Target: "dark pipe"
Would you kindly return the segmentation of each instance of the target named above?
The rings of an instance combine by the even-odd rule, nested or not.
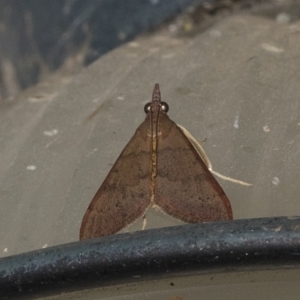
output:
[[[295,218],[269,218],[198,224],[156,229],[127,234],[119,234],[85,241],[66,244],[0,259],[0,299],[30,299],[93,287],[98,287],[144,280],[159,279],[179,275],[183,272],[192,274],[196,273],[245,270],[250,268],[257,270],[275,268],[300,268],[300,217]]]

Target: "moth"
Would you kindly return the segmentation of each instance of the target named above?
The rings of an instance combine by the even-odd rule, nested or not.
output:
[[[114,234],[132,223],[137,219],[145,214],[147,208],[151,206],[186,223],[194,223],[227,220],[231,220],[233,216],[231,205],[225,193],[210,171],[211,165],[202,148],[186,129],[178,125],[170,119],[167,113],[169,108],[167,103],[161,101],[159,85],[155,83],[151,102],[145,105],[146,118],[125,147],[92,200],[83,218],[80,230],[80,240]]]

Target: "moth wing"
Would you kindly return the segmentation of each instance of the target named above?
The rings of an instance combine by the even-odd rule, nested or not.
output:
[[[164,212],[182,221],[189,223],[207,222],[211,221],[228,220],[232,220],[232,211],[230,202],[223,190],[211,173],[189,140],[178,126],[165,115],[161,115],[160,125],[161,133],[158,140],[157,157],[157,171],[154,201]]]
[[[80,240],[93,238],[113,234],[117,232],[133,222],[145,212],[150,202],[150,141],[147,135],[147,126],[149,126],[145,120],[136,131],[134,135],[128,143],[122,152],[92,200],[83,218],[80,230]]]

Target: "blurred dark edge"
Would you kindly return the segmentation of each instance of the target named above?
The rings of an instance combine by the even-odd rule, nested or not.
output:
[[[277,218],[247,219],[226,222],[206,223],[148,230],[125,234],[121,234],[66,244],[0,259],[0,291],[1,299],[31,299],[90,288],[101,287],[150,280],[156,280],[178,276],[224,272],[245,271],[273,269],[291,269],[300,267],[300,217],[281,217]]]
[[[0,0],[0,93],[4,99],[20,90],[26,88],[36,83],[47,74],[58,68],[69,58],[67,64],[70,68],[70,60],[73,56],[73,63],[87,65],[110,50],[132,39],[138,34],[152,29],[179,13],[192,3],[200,5],[204,0],[131,0],[124,1],[112,0],[83,0],[42,0],[38,1],[32,0],[25,1],[21,0]],[[71,66],[75,70],[78,66]],[[205,0],[206,3],[214,1]]]
[[[129,41],[139,34],[150,31],[173,19],[182,12],[188,12],[192,24],[207,21],[206,15],[214,16],[221,11],[235,11],[234,6],[238,3],[239,9],[249,9],[253,5],[273,0],[132,0],[121,1],[117,0],[51,0],[26,0],[0,0],[0,101],[16,94],[20,91],[48,78],[58,68],[61,77],[75,74],[102,55],[124,43]]]

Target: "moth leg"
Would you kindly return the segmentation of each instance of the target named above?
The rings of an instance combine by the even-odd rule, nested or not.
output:
[[[145,230],[147,224],[146,215],[145,213],[143,216],[143,218],[142,229],[140,230]]]
[[[253,186],[253,184],[249,183],[239,180],[223,175],[213,170],[212,165],[207,155],[202,147],[196,140],[189,132],[189,131],[185,129],[185,128],[178,124],[177,125],[182,131],[189,140],[203,161],[206,165],[210,172],[216,176],[224,180],[233,182],[234,183],[246,186]]]

